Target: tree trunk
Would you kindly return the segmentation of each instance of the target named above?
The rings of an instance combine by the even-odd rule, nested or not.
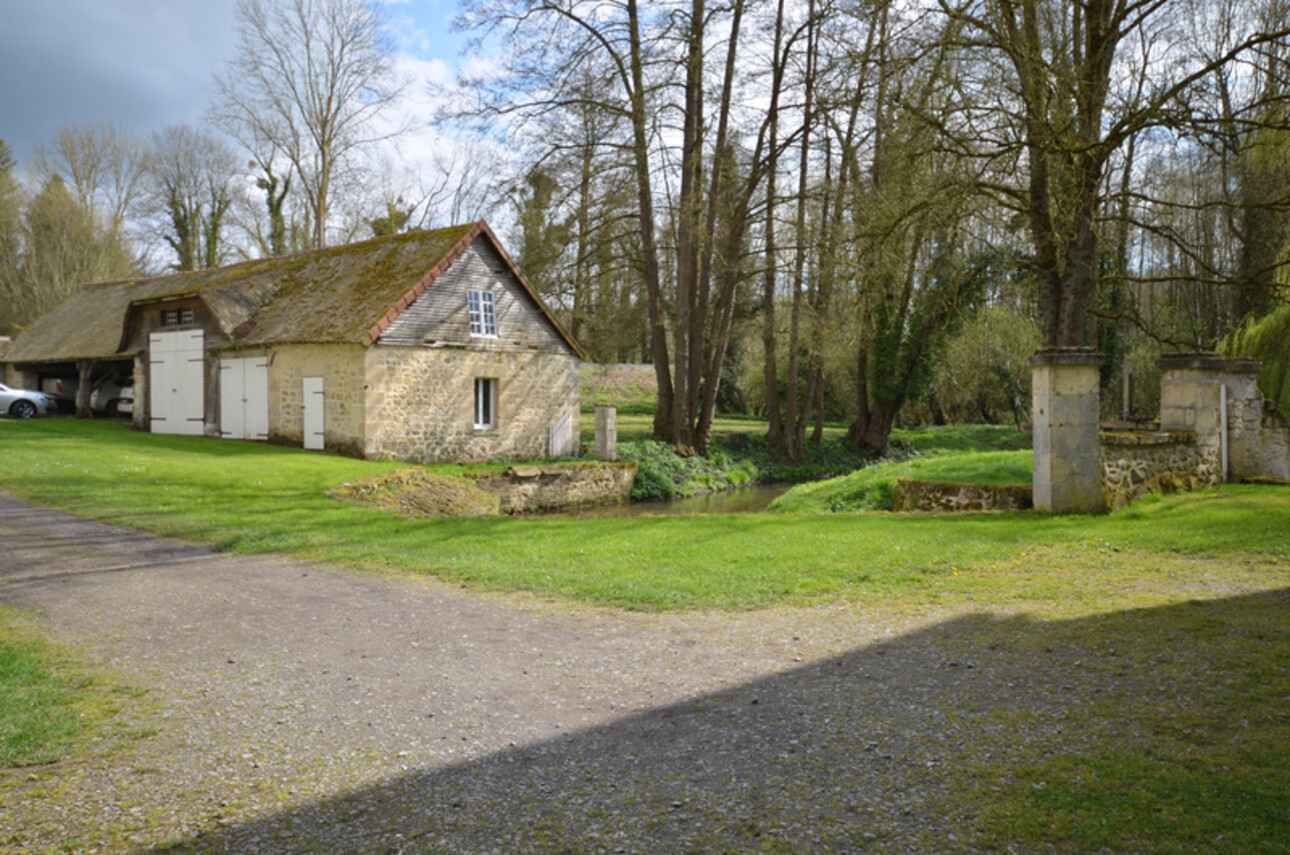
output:
[[[657,246],[655,241],[653,201],[648,142],[648,121],[644,87],[642,47],[637,0],[628,0],[631,78],[631,117],[633,129],[633,150],[640,220],[643,271],[647,291],[650,343],[658,388],[658,404],[652,432],[656,441],[672,443],[676,439],[673,405],[674,398],[666,333],[663,320],[662,297]]]

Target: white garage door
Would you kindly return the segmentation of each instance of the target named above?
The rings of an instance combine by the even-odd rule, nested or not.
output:
[[[268,358],[262,357],[229,358],[220,360],[219,387],[220,411],[220,434],[222,438],[249,440],[266,440],[268,435]]]
[[[200,330],[183,330],[179,331],[151,333],[149,341],[151,425],[152,432],[162,434],[198,435],[204,434],[204,333]]]

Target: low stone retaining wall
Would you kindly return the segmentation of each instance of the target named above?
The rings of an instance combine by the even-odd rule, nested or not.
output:
[[[898,479],[896,492],[893,498],[893,511],[932,511],[955,512],[993,510],[1003,511],[1024,510],[1032,507],[1032,488],[1028,486],[961,485],[911,479]]]
[[[1165,431],[1103,432],[1100,436],[1102,455],[1102,486],[1107,509],[1117,509],[1148,493],[1159,492],[1191,491],[1221,484],[1220,462],[1214,454],[1200,443],[1195,431]]]
[[[478,487],[500,495],[500,512],[511,514],[543,510],[622,502],[629,500],[637,469],[636,463],[618,462],[614,463],[578,463],[511,466],[508,470],[465,473]]]

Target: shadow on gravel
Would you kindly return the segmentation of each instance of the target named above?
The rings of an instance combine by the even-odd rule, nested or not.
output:
[[[1181,745],[1212,741],[1220,756],[1236,728],[1250,746],[1290,744],[1287,717],[1272,711],[1287,693],[1286,662],[1290,660],[1290,589],[1220,601],[1194,602],[1066,621],[966,617],[746,685],[544,743],[518,746],[474,762],[422,769],[377,786],[177,842],[179,851],[544,852],[781,852],[930,851],[1037,846],[984,826],[979,813],[1010,793],[1024,802],[1032,786],[1023,770],[1084,756],[1167,757]],[[1286,792],[1284,753],[1252,773],[1275,792]],[[1106,843],[1109,849],[1144,848],[1131,837]]]

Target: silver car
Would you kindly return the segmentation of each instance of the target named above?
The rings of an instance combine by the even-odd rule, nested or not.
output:
[[[0,383],[0,413],[23,419],[31,418],[41,414],[52,414],[56,412],[57,400],[54,396],[42,392],[19,389]]]

